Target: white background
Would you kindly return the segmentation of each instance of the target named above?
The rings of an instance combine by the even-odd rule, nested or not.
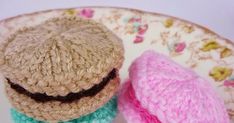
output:
[[[51,9],[56,8],[64,8],[84,6],[115,6],[122,7],[133,8],[170,15],[184,19],[207,27],[222,36],[234,41],[234,0],[37,0],[39,1],[33,0],[0,0],[0,19],[2,19],[20,14],[33,12],[35,11]],[[1,101],[7,102],[5,96],[4,98],[2,83],[0,85],[1,94],[0,95],[0,123],[10,123],[9,112],[4,111],[8,111],[9,105],[4,105]],[[119,123],[124,121],[120,120]]]

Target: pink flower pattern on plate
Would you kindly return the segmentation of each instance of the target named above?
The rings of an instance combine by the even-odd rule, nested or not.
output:
[[[81,16],[87,18],[92,18],[94,14],[94,10],[93,10],[89,8],[85,8],[81,10],[79,14]]]
[[[174,51],[178,53],[182,52],[185,48],[186,46],[185,42],[183,42],[175,44],[174,49],[175,47]]]
[[[148,28],[148,24],[145,24],[138,27],[138,34],[142,35],[146,32]]]
[[[234,87],[234,77],[232,77],[227,80],[225,80],[223,85],[227,87]]]
[[[139,43],[143,42],[144,38],[141,36],[137,35],[134,40],[134,43]]]
[[[144,35],[148,29],[149,28],[148,24],[142,22],[142,18],[140,17],[132,17],[128,19],[126,19],[125,23],[130,24],[132,25],[131,29],[134,30],[131,32],[134,32],[135,36],[135,38],[133,40],[134,43],[140,43],[144,41]]]

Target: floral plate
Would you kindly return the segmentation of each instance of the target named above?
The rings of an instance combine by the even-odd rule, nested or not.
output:
[[[93,19],[104,24],[123,40],[125,48],[125,61],[123,67],[120,72],[122,80],[128,77],[128,68],[133,59],[134,59],[146,50],[151,49],[169,56],[178,63],[193,70],[210,81],[213,86],[225,102],[227,108],[231,118],[234,122],[234,49],[234,43],[221,37],[213,32],[205,28],[200,26],[174,17],[153,13],[130,9],[105,7],[88,7],[84,8],[60,9],[45,11],[22,15],[0,21],[0,41],[2,41],[15,31],[23,27],[36,25],[46,20],[54,17],[69,16],[80,16],[86,18]],[[3,103],[6,102],[5,95],[3,101],[0,101],[0,106],[4,106],[0,112],[1,116],[5,116],[10,104]]]

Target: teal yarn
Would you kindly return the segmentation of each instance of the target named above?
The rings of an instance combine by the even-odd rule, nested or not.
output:
[[[117,113],[117,98],[115,95],[110,101],[105,104],[105,105],[94,112],[84,116],[80,117],[80,118],[69,121],[63,122],[58,122],[61,123],[108,123],[112,122],[112,121],[115,117]],[[27,116],[26,115],[19,112],[14,109],[11,109],[11,113],[12,119],[14,122],[15,123],[46,123],[48,122],[40,121],[39,121]]]

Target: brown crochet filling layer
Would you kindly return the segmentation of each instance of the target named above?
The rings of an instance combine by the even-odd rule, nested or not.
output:
[[[83,90],[77,93],[69,93],[68,95],[64,96],[59,96],[53,97],[55,96],[49,96],[44,93],[32,93],[28,91],[19,85],[14,83],[9,79],[7,77],[7,80],[11,87],[13,89],[17,92],[21,94],[23,94],[27,96],[32,98],[33,99],[38,102],[58,101],[59,101],[63,103],[69,103],[73,101],[76,101],[84,97],[90,97],[94,96],[102,90],[110,81],[116,77],[116,69],[114,69],[106,76],[108,77],[103,78],[103,79],[100,83],[95,85],[91,88],[87,90]]]

